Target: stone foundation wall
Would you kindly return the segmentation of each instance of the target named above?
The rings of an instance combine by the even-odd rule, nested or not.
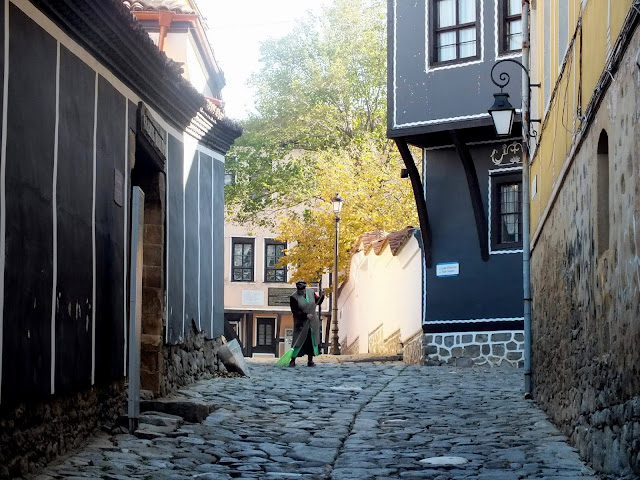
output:
[[[424,362],[423,338],[422,329],[421,331],[409,339],[404,343],[403,352],[403,359],[404,363],[414,365],[422,365]]]
[[[640,73],[636,64],[636,55],[640,46],[640,30],[636,29],[632,40],[580,148],[568,169],[561,188],[534,246],[531,260],[533,309],[532,314],[532,368],[533,396],[596,471],[608,474],[615,478],[640,478],[640,327],[640,136],[638,130],[640,115]],[[598,216],[598,144],[605,130],[607,138],[609,215],[604,218]],[[609,233],[607,245],[600,244],[598,223],[607,220]]]
[[[341,350],[340,350],[342,355],[354,355],[360,353],[359,350],[359,337],[357,337],[351,344],[347,344],[347,340],[345,337],[345,339],[341,345]]]
[[[383,337],[383,325],[381,325],[370,334],[368,339],[369,343],[369,348],[368,350],[370,354],[395,355],[402,350],[400,339],[400,330],[398,329],[386,338]]]
[[[225,368],[218,360],[217,351],[222,342],[218,339],[212,340],[205,339],[203,332],[190,332],[182,345],[164,346],[163,351],[163,368],[161,396],[167,395],[180,387],[194,382],[206,374],[211,374]]]
[[[368,335],[368,349],[369,353],[381,353],[383,346],[384,339],[383,336],[383,324],[380,325]]]
[[[101,387],[96,386],[80,392],[66,395],[56,395],[38,402],[24,403],[12,408],[4,406],[0,410],[0,479],[12,478],[40,471],[45,464],[73,449],[80,447],[86,438],[102,423],[112,423],[121,415],[126,414],[126,388],[123,380],[110,385]]]
[[[445,364],[459,366],[489,365],[493,367],[523,367],[524,336],[522,331],[500,331],[498,332],[463,332],[431,334],[424,334],[424,356],[426,365],[440,365]]]

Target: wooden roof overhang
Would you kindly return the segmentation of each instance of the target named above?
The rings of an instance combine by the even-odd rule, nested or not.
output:
[[[242,133],[241,126],[225,117],[223,112],[202,96],[182,75],[180,67],[159,50],[121,0],[30,0],[71,37],[79,43],[126,85],[138,94],[142,100],[160,114],[172,126],[199,139],[202,144],[222,154],[226,153],[232,144]]]

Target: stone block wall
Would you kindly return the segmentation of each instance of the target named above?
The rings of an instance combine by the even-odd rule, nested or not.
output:
[[[29,473],[35,473],[41,470],[43,466],[57,457],[81,446],[85,440],[102,422],[112,423],[121,415],[126,414],[126,391],[124,380],[103,386],[95,386],[85,390],[66,395],[56,395],[42,400],[18,405],[10,408],[6,406],[0,407],[0,479],[22,477]]]
[[[165,346],[162,350],[162,382],[160,394],[164,396],[176,390],[180,387],[194,382],[207,374],[211,374],[225,368],[218,360],[217,353],[218,349],[222,342],[218,339],[213,340],[205,338],[204,333],[194,330],[187,334],[184,343],[170,346]]]
[[[459,366],[489,365],[493,367],[523,367],[524,336],[522,331],[499,331],[497,332],[461,332],[430,334],[424,334],[424,356],[426,365],[440,365],[445,364]]]
[[[383,335],[383,324],[381,324],[369,334],[368,339],[368,349],[369,353],[381,353],[382,348],[384,340]]]
[[[403,359],[404,363],[408,364],[417,365],[422,365],[424,362],[423,335],[421,329],[417,334],[405,341],[403,348]]]
[[[368,351],[370,354],[395,355],[402,350],[400,339],[400,330],[398,329],[386,338],[383,335],[383,325],[381,325],[370,334],[368,339],[369,345]]]
[[[358,337],[348,345],[346,337],[345,339],[341,344],[341,354],[344,355],[354,355],[359,353],[359,337]]]
[[[632,40],[577,153],[568,169],[561,188],[532,251],[532,357],[534,398],[575,445],[595,470],[620,478],[640,478],[640,135],[638,129],[640,118],[640,76],[635,57],[640,48],[640,31],[636,29]],[[597,205],[597,186],[598,144],[604,130],[608,137],[609,188],[608,245],[603,249],[597,234],[599,221]]]

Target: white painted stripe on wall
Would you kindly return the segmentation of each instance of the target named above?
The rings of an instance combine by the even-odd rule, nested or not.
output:
[[[124,170],[123,175],[124,177],[123,188],[124,228],[123,235],[124,244],[123,251],[123,320],[124,342],[124,362],[123,367],[124,371],[123,375],[127,377],[128,332],[127,325],[127,302],[128,298],[127,293],[128,253],[128,194],[129,190],[128,185],[128,173],[129,165],[128,152],[129,148],[128,117],[129,100],[125,97],[125,141],[124,164]]]
[[[215,282],[214,278],[215,272],[213,268],[214,261],[215,245],[213,233],[214,229],[214,225],[213,221],[215,217],[215,213],[213,209],[214,202],[213,199],[215,183],[214,185],[213,180],[215,177],[216,179],[214,169],[216,168],[212,160],[211,165],[211,331],[211,335],[213,338],[213,308],[215,304],[213,297],[214,293],[213,286]],[[224,229],[224,222],[222,227]]]
[[[200,216],[200,173],[201,157],[201,153],[199,150],[197,160],[198,163],[197,168],[197,227],[198,251],[198,276],[197,287],[198,291],[197,293],[198,329],[202,331],[201,322],[201,288],[201,249],[200,226],[201,219]]]
[[[165,253],[165,331],[165,343],[168,344],[169,340],[169,331],[170,327],[169,322],[170,318],[169,289],[169,244],[170,232],[169,227],[171,211],[170,210],[170,181],[169,152],[168,148],[169,142],[168,134],[165,144],[165,150],[166,168],[165,175],[166,183],[165,187],[166,191],[166,216],[165,226],[166,230]]]
[[[94,118],[93,141],[93,154],[92,158],[93,164],[92,208],[92,296],[92,353],[91,382],[92,386],[95,382],[95,351],[96,297],[96,209],[96,175],[97,153],[96,142],[97,144],[97,119],[98,97],[98,82],[99,76],[96,71],[94,89],[95,93],[94,98]]]
[[[2,400],[2,375],[3,353],[3,328],[4,306],[4,286],[5,266],[6,244],[6,193],[5,189],[6,181],[6,156],[7,134],[8,83],[9,77],[9,0],[4,0],[4,68],[3,91],[2,130],[1,148],[2,160],[0,163],[0,404]]]
[[[54,142],[52,191],[52,224],[53,228],[52,263],[52,294],[51,317],[51,376],[50,380],[51,384],[51,394],[55,394],[55,352],[56,327],[57,283],[57,251],[58,247],[57,240],[57,187],[58,165],[59,114],[60,78],[60,42],[57,42],[56,64],[55,113]]]

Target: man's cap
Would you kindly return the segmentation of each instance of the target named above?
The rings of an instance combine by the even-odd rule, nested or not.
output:
[[[302,288],[307,286],[307,283],[305,281],[301,280],[296,282],[296,287],[298,288]]]

